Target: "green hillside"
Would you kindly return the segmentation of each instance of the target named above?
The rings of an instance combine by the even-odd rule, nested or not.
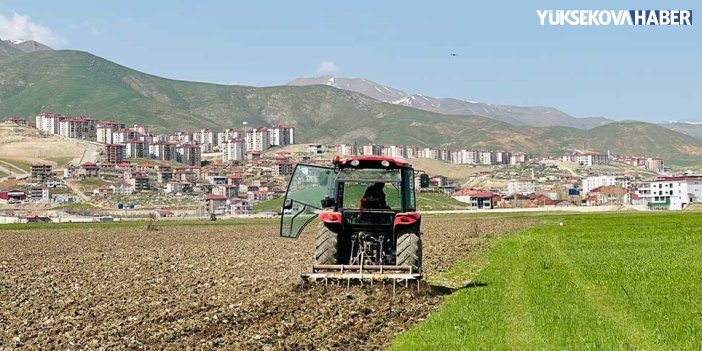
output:
[[[154,125],[159,131],[168,132],[180,129],[239,127],[244,120],[253,126],[281,123],[297,126],[297,139],[301,142],[368,142],[490,149],[519,150],[541,154],[555,154],[581,148],[585,139],[588,148],[598,150],[610,149],[614,152],[657,155],[683,160],[699,156],[700,141],[655,125],[645,124],[638,129],[642,134],[631,140],[617,137],[617,129],[629,127],[614,123],[588,131],[562,127],[536,128],[520,127],[478,116],[448,116],[407,107],[380,102],[364,95],[321,85],[264,87],[232,86],[171,80],[136,71],[85,52],[65,50],[30,53],[3,59],[0,63],[0,115],[32,116],[41,112],[55,112],[70,115],[84,115],[102,119],[116,119],[129,124],[142,123]]]

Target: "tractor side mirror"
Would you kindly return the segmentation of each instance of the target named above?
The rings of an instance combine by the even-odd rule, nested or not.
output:
[[[328,208],[333,207],[335,203],[334,199],[331,198],[327,196],[321,200],[321,204],[322,208]]]
[[[429,186],[429,177],[426,173],[422,173],[420,176],[420,187],[423,188],[428,188]]]
[[[285,199],[283,206],[283,209],[286,210],[292,209],[293,205],[293,203],[292,199]]]

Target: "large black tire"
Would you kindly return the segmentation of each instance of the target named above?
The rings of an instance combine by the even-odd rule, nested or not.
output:
[[[338,233],[331,231],[323,223],[317,233],[316,241],[315,260],[315,264],[338,264],[339,244],[339,240]]]
[[[422,241],[418,230],[414,229],[406,229],[401,231],[397,239],[396,264],[400,266],[412,266],[416,271],[421,271],[422,265]]]

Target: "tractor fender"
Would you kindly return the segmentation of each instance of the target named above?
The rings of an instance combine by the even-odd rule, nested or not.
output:
[[[319,214],[319,219],[326,224],[342,224],[343,217],[341,213],[339,212],[323,212]]]
[[[397,232],[398,229],[409,226],[414,225],[419,225],[421,218],[421,214],[418,212],[405,212],[396,214],[393,225],[393,232]]]

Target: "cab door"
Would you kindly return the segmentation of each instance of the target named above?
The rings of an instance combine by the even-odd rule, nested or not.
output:
[[[280,227],[280,236],[296,239],[308,223],[318,216],[323,207],[322,200],[326,198],[334,199],[334,170],[330,167],[302,164],[298,164],[295,169],[289,183],[282,207]]]

